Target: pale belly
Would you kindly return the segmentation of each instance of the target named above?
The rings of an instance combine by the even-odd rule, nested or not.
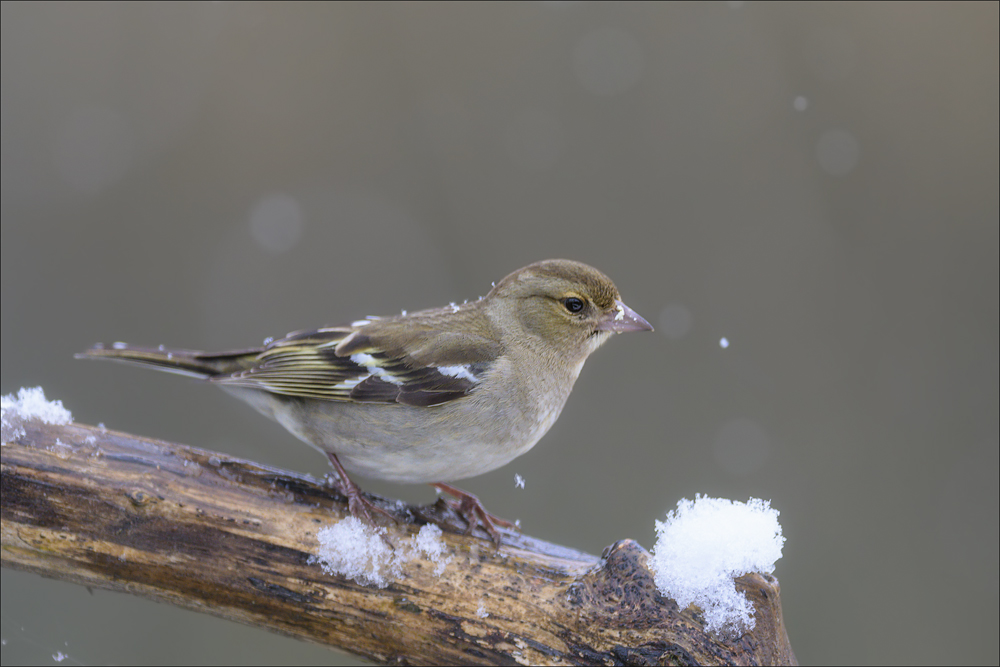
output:
[[[368,478],[407,483],[442,482],[454,481],[486,473],[504,465],[533,447],[558,418],[566,399],[552,400],[544,404],[528,402],[531,414],[523,414],[510,405],[477,401],[475,395],[458,402],[428,408],[393,404],[350,404],[347,411],[342,403],[282,399],[269,394],[226,387],[227,391],[247,402],[260,412],[282,424],[298,438],[323,452],[333,452],[347,471]]]

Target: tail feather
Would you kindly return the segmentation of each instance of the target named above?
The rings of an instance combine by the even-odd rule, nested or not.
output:
[[[100,344],[74,356],[77,358],[100,359],[151,367],[161,370],[204,379],[236,373],[251,368],[263,348],[255,348],[217,353],[209,353],[198,351],[170,349],[161,346],[157,348],[146,348],[119,343],[115,343],[108,348]]]

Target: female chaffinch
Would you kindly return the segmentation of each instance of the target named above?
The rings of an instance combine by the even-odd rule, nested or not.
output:
[[[588,265],[568,260],[545,260],[514,271],[477,301],[388,317],[369,317],[351,324],[293,333],[257,348],[218,353],[136,347],[115,342],[109,349],[100,345],[76,356],[146,365],[205,379],[241,399],[329,457],[353,515],[372,524],[369,508],[386,514],[364,497],[346,471],[377,479],[411,483],[428,482],[459,499],[456,507],[472,529],[480,522],[498,545],[501,537],[495,525],[514,525],[487,512],[474,496],[445,483],[494,470],[529,450],[556,421],[588,356],[615,333],[653,329],[649,323],[623,303],[611,279]]]

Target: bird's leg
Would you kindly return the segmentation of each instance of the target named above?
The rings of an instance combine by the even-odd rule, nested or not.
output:
[[[517,525],[511,522],[496,516],[487,511],[476,496],[448,484],[439,482],[431,484],[435,488],[456,498],[458,500],[449,502],[452,507],[468,523],[466,534],[471,534],[475,527],[481,524],[491,537],[499,549],[501,543],[501,535],[496,525],[511,529],[519,530]]]
[[[334,453],[326,452],[338,478],[336,485],[339,492],[348,497],[348,507],[350,514],[370,526],[375,527],[376,525],[371,516],[369,509],[378,512],[395,522],[399,521],[393,515],[379,507],[366,498],[360,488],[352,481]]]

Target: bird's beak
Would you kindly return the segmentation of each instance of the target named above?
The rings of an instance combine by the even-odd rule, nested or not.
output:
[[[620,333],[636,331],[652,331],[653,327],[642,317],[622,302],[617,299],[615,309],[608,313],[602,320],[598,322],[596,329],[599,331],[606,331],[616,333]]]

